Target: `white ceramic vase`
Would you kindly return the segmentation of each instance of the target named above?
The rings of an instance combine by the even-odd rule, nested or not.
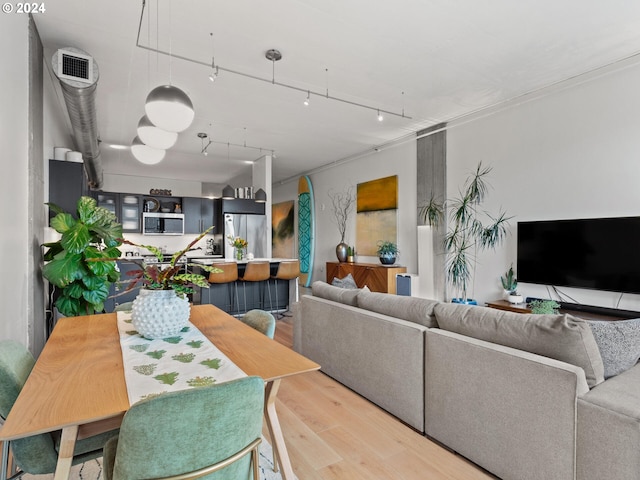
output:
[[[132,325],[141,335],[148,339],[165,338],[177,335],[187,325],[190,314],[190,307],[188,298],[179,297],[174,290],[155,290],[141,289],[138,295],[132,303]]]

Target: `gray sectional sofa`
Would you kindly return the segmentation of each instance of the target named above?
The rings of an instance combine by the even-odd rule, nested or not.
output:
[[[320,364],[322,371],[360,394],[414,428],[457,452],[504,480],[640,480],[640,366],[627,359],[628,369],[605,380],[605,370],[611,371],[611,366],[603,363],[601,336],[597,341],[588,322],[566,315],[526,315],[480,307],[449,304],[431,300],[338,288],[322,282],[314,282],[311,295],[304,295],[294,309],[294,349]]]

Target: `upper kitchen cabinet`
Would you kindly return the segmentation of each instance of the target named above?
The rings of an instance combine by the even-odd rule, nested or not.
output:
[[[257,202],[253,199],[222,199],[222,213],[243,214],[252,214],[265,215],[265,203],[261,203]]]
[[[106,192],[99,191],[95,191],[91,194],[96,200],[98,206],[104,208],[108,210],[115,215],[118,221],[120,221],[120,198],[118,193]]]
[[[221,232],[219,228],[213,199],[192,197],[183,197],[182,202],[182,210],[185,216],[185,234],[190,233],[200,233],[213,225],[215,227],[213,233]]]
[[[83,164],[79,163],[54,160],[49,160],[49,202],[54,203],[77,218],[77,203],[80,197],[88,194],[88,189]],[[56,214],[50,210],[50,219]]]
[[[123,232],[134,233],[141,233],[141,215],[143,207],[143,195],[127,194],[120,194],[119,210],[120,214],[119,219],[123,228]]]

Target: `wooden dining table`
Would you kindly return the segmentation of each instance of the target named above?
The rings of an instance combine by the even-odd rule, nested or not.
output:
[[[130,406],[125,382],[122,353],[115,313],[63,318],[59,320],[0,431],[0,441],[8,441],[37,434],[62,430],[55,480],[69,479],[76,440],[117,428]],[[275,407],[275,401],[282,378],[320,369],[319,365],[257,331],[212,305],[191,306],[190,321],[243,372],[250,376],[259,376],[265,380],[265,400],[264,413],[276,460],[284,480],[293,479],[294,475]]]

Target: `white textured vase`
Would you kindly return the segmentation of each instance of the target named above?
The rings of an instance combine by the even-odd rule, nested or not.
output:
[[[169,337],[177,335],[187,324],[190,316],[190,307],[188,299],[179,297],[174,290],[153,290],[141,289],[138,295],[132,303],[132,324],[139,333],[146,338],[152,339]]]

